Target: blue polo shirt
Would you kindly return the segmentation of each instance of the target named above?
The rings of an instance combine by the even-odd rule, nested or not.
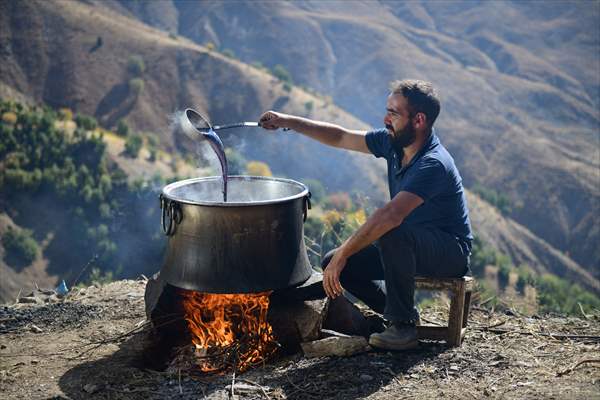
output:
[[[453,235],[470,251],[473,238],[465,194],[462,184],[462,179],[455,165],[453,158],[441,143],[434,130],[421,149],[405,167],[401,167],[401,160],[404,154],[397,154],[391,144],[391,139],[386,128],[368,132],[365,138],[369,150],[378,158],[383,157],[387,160],[389,189],[391,198],[401,191],[410,192],[422,198],[425,202],[415,209],[404,219],[403,224],[417,225],[436,228]]]

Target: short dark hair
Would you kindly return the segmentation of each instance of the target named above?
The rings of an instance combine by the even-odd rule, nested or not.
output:
[[[431,128],[439,114],[441,107],[439,98],[437,93],[430,82],[419,80],[396,80],[390,83],[390,89],[392,94],[400,94],[407,99],[409,110],[413,115],[420,112],[425,114],[429,128]]]

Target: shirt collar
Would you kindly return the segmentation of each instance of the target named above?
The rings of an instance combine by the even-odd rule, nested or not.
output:
[[[411,160],[405,167],[401,167],[401,161],[404,154],[398,154],[399,159],[398,160],[400,168],[399,167],[398,173],[406,171],[409,168],[419,159],[426,153],[431,150],[439,144],[439,139],[436,134],[433,128],[430,134],[419,151],[415,155]]]

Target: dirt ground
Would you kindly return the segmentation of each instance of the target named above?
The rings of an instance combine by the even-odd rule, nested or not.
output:
[[[117,281],[105,286],[76,290],[64,300],[52,303],[0,306],[0,397],[4,399],[232,399],[366,399],[513,398],[600,399],[600,320],[597,315],[585,318],[529,317],[494,312],[478,307],[472,310],[468,332],[461,348],[448,349],[443,343],[423,342],[419,349],[407,352],[369,352],[345,358],[329,357],[308,359],[299,354],[278,359],[242,374],[217,376],[158,372],[144,368],[143,350],[148,340],[148,327],[145,321],[143,293],[146,281]],[[438,307],[423,310],[424,322],[435,323],[443,320],[445,309]]]

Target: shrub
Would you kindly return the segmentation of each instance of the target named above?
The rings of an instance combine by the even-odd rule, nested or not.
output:
[[[125,154],[133,158],[137,158],[142,147],[143,141],[142,137],[138,134],[134,134],[127,137],[125,144]]]
[[[350,197],[347,193],[343,192],[340,192],[329,195],[325,200],[325,207],[330,208],[340,211],[347,211],[351,210],[353,206],[352,201]]]
[[[11,227],[10,226],[2,238],[2,244],[5,250],[5,262],[12,267],[22,268],[31,264],[35,259],[38,252],[38,244],[32,236],[31,231],[22,229],[16,230]]]
[[[140,78],[134,78],[130,80],[129,79],[128,86],[130,93],[134,94],[136,97],[140,95],[144,88],[144,81]]]
[[[503,214],[509,214],[512,210],[512,203],[509,197],[498,192],[492,189],[486,188],[479,184],[475,184],[471,190],[480,197],[487,202],[491,204],[498,209]]]
[[[73,119],[73,115],[72,111],[68,108],[61,108],[60,110],[59,108],[58,114],[59,118],[64,121],[70,121]]]
[[[235,58],[235,56],[234,52],[230,49],[224,49],[222,52],[223,55],[229,58]]]
[[[96,267],[91,269],[90,274],[87,281],[89,285],[93,285],[100,286],[114,281],[113,271],[103,271]]]
[[[130,129],[126,122],[122,119],[120,119],[117,126],[116,133],[121,136],[125,137],[129,135],[130,131]]]
[[[206,42],[208,43],[205,43],[204,47],[206,47],[209,52],[215,50],[215,46],[214,43],[210,42]]]
[[[309,113],[313,110],[314,106],[314,103],[311,101],[307,101],[304,105],[306,112]]]
[[[10,111],[9,111],[2,114],[2,121],[7,124],[12,125],[16,124],[17,120],[17,116],[14,112]]]
[[[258,161],[250,161],[246,166],[246,170],[247,174],[257,176],[264,176],[268,177],[272,176],[272,173],[269,167],[266,163]]]
[[[283,90],[289,93],[292,89],[292,85],[290,83],[286,82],[283,85]]]
[[[83,130],[90,131],[95,130],[97,127],[97,121],[93,117],[85,115],[79,114],[76,115],[75,121],[77,125],[78,128],[82,128]]]
[[[134,55],[129,58],[128,62],[127,67],[128,72],[134,77],[138,77],[142,76],[145,70],[145,64],[142,58],[138,55]]]
[[[149,156],[148,161],[154,163],[157,159],[157,154],[158,152],[156,148],[151,148],[149,152],[150,153]]]
[[[292,84],[292,79],[291,75],[282,65],[278,64],[273,68],[272,74],[278,79],[283,82],[288,82],[286,83]]]

